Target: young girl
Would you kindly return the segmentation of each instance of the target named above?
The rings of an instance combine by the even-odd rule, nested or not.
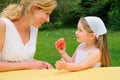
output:
[[[60,69],[64,69],[72,71],[77,71],[89,68],[98,67],[106,67],[110,66],[110,55],[108,51],[107,42],[107,40],[106,35],[107,31],[103,22],[99,17],[93,16],[89,16],[87,17],[81,18],[78,24],[78,27],[76,33],[75,31],[77,41],[81,43],[80,44],[76,50],[72,57],[71,57],[67,54],[65,50],[66,46],[66,42],[65,45],[64,44],[63,48],[58,47],[58,45],[57,45],[59,41],[63,40],[63,38],[58,39],[56,42],[56,48],[58,52],[59,52],[62,57],[62,59],[58,61],[57,61],[55,65],[57,69],[62,70]]]

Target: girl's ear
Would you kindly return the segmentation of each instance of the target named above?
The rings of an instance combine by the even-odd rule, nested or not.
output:
[[[90,34],[90,39],[95,39],[96,37],[97,36],[93,33]]]

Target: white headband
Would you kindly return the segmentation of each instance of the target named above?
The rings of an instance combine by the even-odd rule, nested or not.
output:
[[[84,20],[85,18],[88,24],[92,30],[96,35],[97,39],[99,36],[100,35],[102,35],[107,33],[107,30],[104,23],[103,22],[99,17],[92,16],[89,16],[84,18]]]

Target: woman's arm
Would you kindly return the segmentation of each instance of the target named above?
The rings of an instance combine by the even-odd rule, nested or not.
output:
[[[0,72],[3,71],[8,71],[15,70],[26,69],[27,68],[27,64],[26,66],[27,62],[0,62]]]
[[[52,65],[46,62],[35,60],[32,61],[28,62],[30,61],[18,62],[4,62],[0,61],[0,71],[6,71],[15,70],[28,69],[44,69],[42,68],[46,69],[50,69],[53,68]],[[6,27],[5,23],[1,20],[0,21],[0,54],[1,52],[2,51],[5,38]]]
[[[52,69],[52,67],[49,63],[41,61],[35,60],[31,61],[27,61],[19,62],[0,62],[0,72],[3,71],[7,71],[18,70],[31,69]]]
[[[1,20],[0,21],[0,53],[2,50],[4,41],[6,29],[5,25],[6,26],[4,22]]]

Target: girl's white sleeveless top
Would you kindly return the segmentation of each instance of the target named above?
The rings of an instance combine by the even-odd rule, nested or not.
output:
[[[0,18],[0,19],[4,21],[6,25],[6,30],[5,39],[2,52],[0,52],[0,61],[17,61],[15,62],[20,61],[29,61],[33,60],[34,54],[35,54],[36,46],[37,35],[38,29],[32,26],[30,26],[30,40],[24,45],[22,40],[18,32],[17,31],[16,27],[14,25],[9,19],[5,18]]]
[[[84,51],[81,49],[85,47],[85,43],[81,43],[78,47],[76,53],[75,59],[75,63],[81,62],[86,58],[88,58],[86,57],[90,54],[88,53],[90,52]],[[97,63],[92,67],[101,67],[102,63],[101,65],[101,62]]]

